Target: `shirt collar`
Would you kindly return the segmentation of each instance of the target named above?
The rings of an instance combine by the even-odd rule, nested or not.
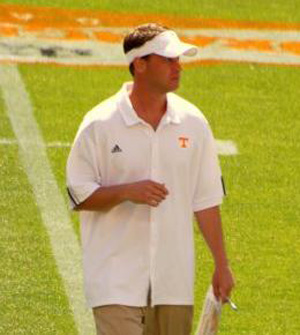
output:
[[[173,97],[173,93],[168,93],[167,96],[167,109],[166,114],[165,114],[163,119],[165,123],[169,123],[180,124],[181,122],[181,118],[178,109],[176,109],[176,105],[173,100],[172,97]]]
[[[133,85],[133,82],[127,82],[123,84],[123,85],[120,91],[117,93],[118,97],[118,106],[121,114],[127,126],[132,126],[144,122],[137,114],[133,107],[129,97],[129,93]],[[176,111],[176,107],[172,101],[172,93],[167,93],[167,110],[162,120],[163,124],[167,124],[171,123],[178,124],[181,122],[181,119],[178,112]]]
[[[120,91],[117,93],[118,97],[118,106],[121,114],[127,126],[132,126],[136,124],[141,123],[142,121],[138,116],[135,111],[133,107],[129,97],[129,93],[134,83],[130,82],[125,82],[127,83],[124,83]]]

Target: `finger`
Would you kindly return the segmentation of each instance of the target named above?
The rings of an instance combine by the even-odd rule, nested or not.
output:
[[[169,192],[165,185],[166,184],[161,184],[165,193],[165,194],[169,194]]]
[[[158,189],[154,188],[151,190],[152,194],[151,195],[155,197],[159,197],[162,200],[166,198],[166,194],[162,191]]]
[[[228,289],[220,289],[220,297],[222,301],[222,303],[227,303],[230,298],[230,290]]]
[[[228,296],[226,294],[222,293],[220,295],[220,299],[222,302],[224,304],[228,302]]]
[[[158,206],[160,202],[153,199],[148,201],[148,205],[150,205],[152,207],[158,207]]]
[[[217,300],[220,300],[220,293],[218,285],[213,284],[213,292]]]
[[[161,192],[165,195],[169,194],[169,193],[166,187],[165,188],[165,184],[157,183],[158,182],[153,182],[153,185],[155,189]]]
[[[151,195],[150,200],[152,200],[159,203],[165,199],[165,197],[162,197],[158,195]]]
[[[158,192],[156,192],[149,190],[146,194],[146,201],[150,201],[154,200],[160,202],[165,199],[165,196]]]
[[[167,194],[166,193],[162,188],[156,185],[150,185],[148,188],[148,193],[151,195],[159,196],[161,199],[165,199]]]

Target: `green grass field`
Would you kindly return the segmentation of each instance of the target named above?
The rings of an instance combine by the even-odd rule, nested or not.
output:
[[[298,335],[300,331],[299,315],[300,311],[299,223],[300,211],[299,178],[300,164],[299,83],[299,68],[245,64],[220,64],[212,66],[193,67],[185,69],[179,94],[198,105],[210,121],[216,138],[234,140],[238,146],[240,155],[220,158],[228,195],[222,207],[222,211],[228,251],[236,279],[236,288],[232,298],[239,307],[239,312],[235,313],[225,306],[219,335]],[[19,157],[17,144],[0,145],[1,225],[0,294],[0,334],[7,335],[73,335],[77,333],[66,295],[52,253],[51,246],[38,209],[34,195]],[[33,104],[35,116],[46,143],[56,141],[71,142],[84,114],[100,101],[118,90],[123,81],[131,79],[127,69],[107,68],[69,68],[46,65],[20,65],[19,69]],[[274,1],[270,3],[255,1],[245,4],[241,1],[205,1],[194,10],[195,0],[178,1],[176,8],[171,2],[165,2],[167,6],[160,6],[158,1],[145,2],[129,1],[127,8],[122,0],[97,2],[91,0],[84,3],[86,8],[131,11],[132,7],[137,11],[167,13],[206,17],[291,22],[296,22],[299,18],[295,1]],[[213,265],[202,238],[196,233],[197,260],[196,305],[195,313],[198,315],[210,278]],[[48,148],[47,153],[58,184],[67,201],[65,190],[65,164],[69,148]],[[15,137],[5,110],[5,105],[0,92],[0,139],[11,139]],[[83,8],[80,2],[69,0],[22,1],[8,2],[62,7]],[[77,215],[72,213],[74,229],[79,237],[79,225]]]

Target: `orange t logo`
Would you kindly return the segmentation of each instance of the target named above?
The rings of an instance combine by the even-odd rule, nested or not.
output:
[[[187,137],[180,136],[182,137],[179,137],[179,143],[181,148],[187,148],[187,144],[189,140]]]

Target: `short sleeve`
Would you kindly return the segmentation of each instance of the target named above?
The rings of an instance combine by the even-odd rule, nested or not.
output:
[[[202,146],[199,157],[198,162],[198,172],[196,180],[195,190],[193,198],[193,211],[196,212],[201,210],[219,205],[222,203],[223,196],[225,195],[224,190],[222,176],[217,154],[216,143],[209,125],[205,121],[204,128],[204,134]]]
[[[72,208],[74,208],[85,200],[101,186],[101,174],[99,168],[96,146],[96,142],[93,137],[93,133],[91,129],[87,128],[80,132],[80,133],[76,138],[69,155],[67,162],[66,177],[67,175],[67,188]]]

